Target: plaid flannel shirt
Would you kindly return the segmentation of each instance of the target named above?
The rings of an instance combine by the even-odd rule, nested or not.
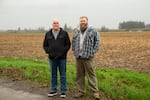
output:
[[[73,33],[72,45],[72,49],[76,58],[80,58],[78,57],[81,56],[81,58],[89,59],[90,58],[94,56],[94,52],[95,53],[99,50],[100,46],[100,37],[98,33],[94,28],[90,27],[88,27],[85,32],[84,34],[86,34],[86,35],[83,42],[83,49],[82,53],[83,51],[82,55],[79,55],[80,53],[80,36],[81,32],[80,29],[75,30],[74,35]]]

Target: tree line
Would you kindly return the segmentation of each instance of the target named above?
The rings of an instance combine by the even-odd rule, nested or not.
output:
[[[98,30],[102,32],[115,31],[150,31],[150,24],[145,24],[144,22],[140,21],[122,21],[124,22],[120,22],[118,25],[118,29],[110,29],[105,26],[103,26],[99,29]]]
[[[150,24],[147,24],[147,26],[144,22],[140,21],[127,21],[125,22],[126,21],[119,23],[119,29],[129,29],[127,30],[138,28],[150,28]]]
[[[102,32],[115,31],[131,31],[129,30],[133,31],[131,30],[137,31],[141,30],[142,31],[150,31],[150,24],[145,24],[144,22],[140,21],[122,21],[124,22],[120,22],[118,26],[118,29],[110,29],[103,25],[103,26],[100,27],[102,28],[97,28],[97,30]],[[14,30],[8,30],[8,32],[44,32],[49,31],[44,28],[45,27],[40,27],[36,29],[21,29],[19,26],[18,29]],[[73,27],[66,25],[68,24],[64,24],[64,26],[62,28],[67,31],[71,33],[76,28],[71,28]]]

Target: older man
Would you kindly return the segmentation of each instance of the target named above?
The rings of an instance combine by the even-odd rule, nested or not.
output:
[[[80,19],[80,28],[75,31],[73,36],[72,45],[72,49],[76,58],[76,78],[77,76],[76,80],[79,91],[75,96],[75,98],[79,98],[83,96],[84,96],[85,92],[85,75],[87,76],[89,85],[91,90],[93,93],[96,100],[99,100],[99,92],[97,84],[97,80],[96,76],[94,72],[93,61],[94,55],[98,50],[100,45],[100,41],[98,32],[95,29],[88,25],[88,18],[85,16],[81,16]]]
[[[61,28],[60,28],[59,24],[59,20],[58,19],[54,19],[52,23],[52,29],[46,33],[45,38],[43,43],[43,47],[45,51],[49,56],[50,61],[51,77],[51,88],[49,94],[48,92],[48,96],[52,97],[53,96],[57,95],[57,68],[59,69],[60,77],[61,89],[61,93],[60,97],[66,97],[66,59],[67,53],[69,49],[71,44],[70,41],[68,34],[68,33]]]

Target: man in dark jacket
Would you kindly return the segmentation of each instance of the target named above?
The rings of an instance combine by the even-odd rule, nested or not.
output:
[[[43,43],[43,47],[45,51],[49,56],[50,61],[51,77],[51,88],[49,94],[48,92],[48,96],[52,97],[53,96],[57,95],[57,68],[59,69],[60,77],[61,89],[61,93],[60,97],[66,97],[66,59],[67,53],[70,48],[71,42],[70,44],[70,40],[68,34],[68,33],[61,28],[59,26],[59,21],[58,19],[54,19],[52,23],[53,28],[48,31],[45,36],[44,42]]]

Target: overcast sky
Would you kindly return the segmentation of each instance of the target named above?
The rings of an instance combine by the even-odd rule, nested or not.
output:
[[[51,27],[51,23],[53,18],[58,18],[60,21],[62,27],[63,27],[65,23],[69,26],[76,27],[79,23],[79,17],[83,15],[84,15],[88,16],[89,20],[89,24],[97,28],[99,28],[104,25],[109,28],[118,28],[118,24],[119,22],[132,20],[135,21],[143,21],[147,24],[150,24],[150,0],[0,0],[0,30],[15,29],[16,29],[21,26],[21,29],[28,28],[32,28],[45,27],[45,29],[49,29]]]

